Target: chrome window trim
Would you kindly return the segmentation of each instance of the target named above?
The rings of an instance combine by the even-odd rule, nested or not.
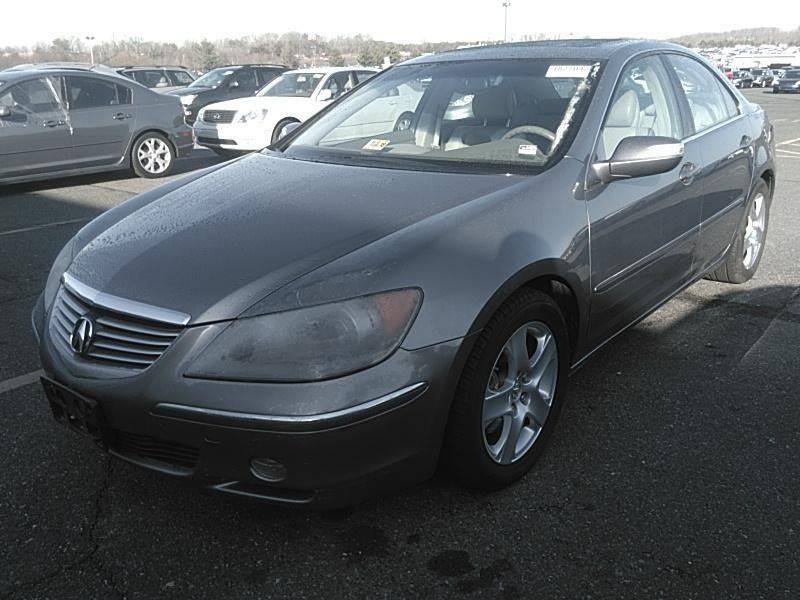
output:
[[[140,318],[177,326],[186,326],[192,317],[182,312],[155,306],[123,298],[97,290],[81,282],[67,272],[62,277],[62,284],[68,289],[90,304],[97,307],[102,308],[136,318]]]
[[[733,123],[747,116],[741,113],[737,115],[729,118],[699,132],[697,132],[690,136],[680,141],[684,142],[684,143],[692,141],[701,137],[707,133],[709,133],[728,125]]]

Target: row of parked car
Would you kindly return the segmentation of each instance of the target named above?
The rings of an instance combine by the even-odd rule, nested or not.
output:
[[[171,174],[178,158],[190,154],[195,141],[221,155],[261,149],[270,144],[327,105],[378,71],[365,68],[316,68],[293,70],[279,64],[246,64],[216,68],[197,78],[186,68],[177,66],[125,67],[51,63],[22,65],[0,72],[0,183],[7,183],[130,168],[143,177],[162,177]],[[383,130],[386,122],[400,130],[410,125],[410,115],[423,90],[394,90],[375,103],[372,128],[361,123],[360,129]]]
[[[800,91],[800,68],[789,68],[772,70],[767,68],[753,68],[736,71],[726,71],[729,77],[737,88],[749,88],[756,87],[767,88],[771,87],[774,93]]]

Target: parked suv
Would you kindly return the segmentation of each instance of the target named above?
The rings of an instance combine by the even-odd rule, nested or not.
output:
[[[174,98],[154,92],[134,82],[117,75],[103,73],[90,69],[48,67],[0,72],[0,183],[6,183],[118,169],[133,168],[139,176],[150,178],[166,176],[171,173],[178,157],[189,155],[192,147],[191,130],[184,122],[180,103]]]
[[[771,87],[774,77],[773,73],[770,69],[762,68],[754,68],[749,70],[753,77],[753,87]]]
[[[193,83],[195,78],[186,67],[165,66],[145,67],[135,67],[119,67],[116,69],[118,73],[135,81],[146,87],[159,92],[165,92],[183,88]]]
[[[800,68],[788,68],[779,72],[779,75],[774,78],[772,86],[773,93],[790,92],[800,92]]]
[[[179,97],[184,109],[185,120],[189,124],[194,123],[200,109],[211,103],[254,95],[256,91],[287,70],[287,66],[258,64],[260,65],[240,65],[215,68],[194,81],[188,87],[168,92]]]

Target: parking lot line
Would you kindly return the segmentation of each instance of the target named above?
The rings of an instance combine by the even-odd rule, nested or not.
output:
[[[800,142],[800,138],[794,138],[796,139],[792,139],[776,143],[776,146],[790,145],[795,143]]]
[[[20,388],[31,384],[37,382],[44,373],[41,369],[33,372],[2,381],[0,381],[0,394]]]
[[[74,219],[43,224],[0,232],[0,236],[2,236],[32,231],[45,228],[66,225],[87,221],[90,219],[84,218],[77,219]]]
[[[778,149],[777,152],[783,153],[791,155],[796,155],[800,156],[800,152],[784,149]]]

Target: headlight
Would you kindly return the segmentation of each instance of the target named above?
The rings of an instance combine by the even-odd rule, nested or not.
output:
[[[179,97],[181,104],[185,106],[190,104],[196,99],[197,95],[198,94],[191,94],[189,95],[184,95]]]
[[[58,290],[62,276],[66,271],[73,260],[74,238],[72,238],[64,247],[57,256],[51,268],[46,284],[44,294],[44,307],[47,312],[50,308]]]
[[[263,121],[266,117],[268,113],[268,109],[263,109],[259,110],[252,110],[247,112],[243,112],[237,113],[236,123],[246,123],[250,122]]]
[[[185,374],[190,377],[231,380],[288,382],[315,381],[337,377],[370,367],[386,359],[399,347],[410,327],[421,303],[422,295],[420,289],[410,288],[391,291],[289,311],[233,321],[200,355]]]

